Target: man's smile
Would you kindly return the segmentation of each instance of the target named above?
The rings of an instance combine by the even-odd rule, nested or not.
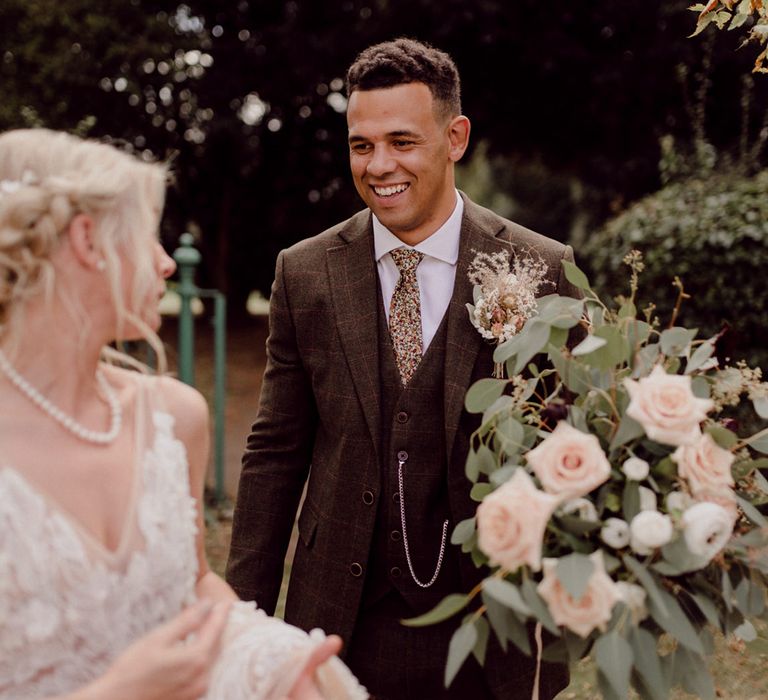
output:
[[[371,185],[371,188],[378,197],[390,197],[403,192],[409,188],[411,184],[405,183],[400,184],[390,185],[385,186],[379,185]]]

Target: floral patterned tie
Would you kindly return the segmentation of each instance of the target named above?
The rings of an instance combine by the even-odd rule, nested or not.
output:
[[[400,275],[395,287],[390,304],[389,328],[398,368],[403,386],[407,385],[420,362],[422,357],[422,331],[419,289],[415,270],[423,258],[423,253],[410,249],[399,248],[391,251],[390,255],[398,268]]]

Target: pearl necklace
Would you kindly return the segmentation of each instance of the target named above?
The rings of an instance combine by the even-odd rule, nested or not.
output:
[[[110,409],[111,423],[109,430],[105,432],[96,431],[86,428],[44,396],[23,377],[10,363],[4,353],[0,349],[0,370],[16,388],[47,414],[70,432],[83,441],[103,445],[113,442],[121,429],[122,419],[122,410],[117,395],[101,371],[97,371],[96,379]]]

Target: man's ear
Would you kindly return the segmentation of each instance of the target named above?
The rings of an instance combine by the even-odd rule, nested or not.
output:
[[[460,161],[468,146],[471,125],[469,120],[466,116],[460,115],[453,118],[448,125],[449,151],[449,158],[454,162]]]
[[[83,267],[100,271],[103,267],[103,253],[97,248],[95,240],[95,225],[93,219],[86,214],[78,213],[69,223],[66,235],[75,258]]]

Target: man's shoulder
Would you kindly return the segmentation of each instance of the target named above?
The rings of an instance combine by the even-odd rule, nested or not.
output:
[[[356,236],[364,235],[370,226],[370,210],[365,209],[358,212],[351,217],[315,235],[297,242],[282,252],[283,257],[293,260],[302,260],[319,256],[324,256],[328,249],[341,245]]]
[[[500,239],[514,244],[516,248],[534,250],[544,253],[561,256],[565,251],[566,247],[564,243],[532,230],[520,224],[505,218],[485,207],[474,202],[465,195],[464,199],[466,216],[471,222]]]

